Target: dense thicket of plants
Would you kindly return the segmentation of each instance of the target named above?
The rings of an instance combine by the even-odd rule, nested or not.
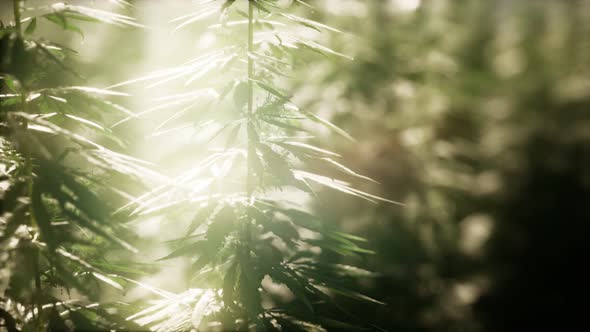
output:
[[[309,160],[333,166],[349,176],[369,180],[342,164],[337,153],[307,143],[305,120],[314,122],[352,141],[352,137],[331,122],[295,105],[282,87],[301,48],[326,56],[347,56],[289,31],[294,24],[318,31],[340,32],[321,23],[289,13],[290,7],[312,7],[299,0],[291,6],[278,6],[278,1],[200,1],[195,12],[178,18],[177,29],[211,16],[221,16],[221,30],[233,32],[234,45],[208,52],[180,66],[162,70],[103,89],[82,85],[83,75],[76,72],[71,64],[73,51],[36,35],[37,20],[46,20],[74,33],[84,34],[77,22],[85,21],[140,28],[141,24],[131,17],[86,6],[56,3],[34,8],[25,7],[25,1],[13,1],[14,25],[4,26],[1,37],[2,107],[2,196],[3,294],[2,318],[8,330],[117,329],[172,331],[196,329],[249,330],[324,330],[323,326],[349,328],[363,321],[337,305],[332,299],[333,293],[379,305],[379,301],[347,288],[347,281],[372,273],[349,265],[318,262],[318,257],[324,250],[343,255],[364,255],[372,252],[359,246],[365,239],[341,232],[320,220],[297,201],[281,198],[280,190],[299,190],[312,197],[317,184],[371,201],[394,202],[354,188],[349,183],[303,169]],[[174,130],[187,114],[203,123],[221,122],[220,129],[209,137],[209,155],[180,175],[170,178],[151,170],[152,165],[127,155],[126,144],[112,129],[156,111],[169,113],[153,134]],[[185,256],[192,262],[188,273],[189,288],[179,295],[146,285],[129,277],[149,273],[132,262],[137,251],[127,239],[135,237],[126,225],[132,219],[163,215],[191,220],[184,236],[166,241],[173,249],[160,261]],[[144,81],[153,87],[181,78],[188,89],[157,99],[163,103],[135,114],[113,100],[127,95],[112,89]],[[102,284],[121,290],[138,285],[161,297],[150,306],[107,300],[101,295]],[[149,191],[135,197],[127,192],[131,181],[144,182]],[[205,82],[196,80],[213,71],[216,77]],[[110,125],[110,113],[121,114],[121,119]],[[131,5],[124,1],[116,1],[123,9]],[[131,242],[144,247],[141,237]]]
[[[165,184],[155,188],[131,202],[132,215],[156,215],[173,211],[178,218],[190,218],[191,222],[184,236],[170,241],[175,249],[161,260],[185,256],[191,260],[188,278],[195,287],[171,298],[167,297],[133,316],[134,321],[158,330],[183,329],[192,326],[219,326],[223,329],[323,330],[323,326],[348,326],[346,321],[360,321],[355,315],[335,306],[329,295],[338,294],[375,304],[381,302],[346,288],[346,280],[371,273],[348,265],[317,262],[321,251],[331,251],[341,255],[367,254],[371,252],[358,246],[364,239],[340,232],[311,214],[300,202],[282,198],[277,191],[298,190],[313,196],[313,185],[318,184],[374,202],[394,202],[356,189],[346,182],[305,170],[306,162],[321,162],[334,167],[351,176],[370,180],[340,163],[338,154],[305,142],[308,136],[305,121],[315,122],[349,139],[350,135],[330,122],[294,104],[288,91],[283,90],[289,71],[302,49],[328,56],[346,56],[294,33],[293,25],[300,25],[318,31],[340,32],[324,24],[289,13],[287,6],[279,7],[277,1],[201,1],[195,12],[175,19],[177,30],[209,16],[222,15],[221,29],[235,41],[232,45],[210,51],[179,66],[162,70],[115,85],[120,86],[144,82],[153,87],[176,80],[183,80],[186,91],[160,98],[163,103],[141,113],[161,112],[173,104],[173,110],[156,129],[156,134],[193,124],[196,112],[202,121],[218,120],[221,124],[207,141],[216,145],[205,159]],[[294,300],[285,302],[285,290],[278,292],[274,289],[282,285]],[[299,0],[289,7],[308,6]],[[211,73],[211,78],[204,83],[198,79]],[[194,308],[184,308],[185,303],[194,303]]]
[[[77,25],[80,21],[111,24],[121,26],[140,26],[132,18],[83,6],[55,3],[32,8],[25,1],[15,0],[12,5],[14,24],[3,23],[0,38],[1,105],[0,170],[2,178],[0,212],[1,216],[0,243],[2,247],[1,268],[2,287],[1,310],[4,327],[10,331],[140,328],[124,319],[122,303],[98,302],[104,285],[123,290],[130,269],[125,261],[127,254],[120,253],[121,262],[108,261],[104,252],[137,251],[128,241],[133,235],[124,224],[129,219],[111,212],[125,197],[122,178],[130,181],[159,176],[142,162],[124,154],[124,144],[106,127],[105,120],[111,116],[126,116],[132,113],[111,100],[125,95],[114,91],[84,86],[84,76],[72,69],[75,51],[45,38],[36,31],[39,21],[49,21],[68,31],[83,33]]]

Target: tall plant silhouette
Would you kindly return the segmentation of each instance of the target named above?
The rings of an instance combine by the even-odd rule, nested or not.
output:
[[[82,21],[99,22],[121,26],[140,26],[130,17],[89,7],[57,3],[31,9],[21,0],[14,0],[14,25],[2,25],[0,35],[0,244],[2,251],[0,258],[0,320],[9,331],[26,331],[79,329],[83,330],[138,327],[114,314],[109,303],[99,303],[100,285],[107,285],[122,290],[127,267],[108,262],[101,254],[116,247],[134,251],[125,239],[129,233],[109,207],[121,192],[112,179],[139,178],[158,175],[148,169],[144,163],[119,152],[122,143],[104,124],[106,118],[130,115],[129,111],[107,99],[125,95],[114,91],[78,85],[85,80],[73,68],[74,51],[41,37],[36,30],[38,21],[49,21],[66,30],[82,34],[82,29],[77,25]],[[128,5],[125,1],[115,1],[122,6]],[[112,275],[119,272],[116,280]]]
[[[281,191],[301,191],[300,197],[315,198],[314,185],[324,186],[371,201],[395,202],[358,190],[348,183],[309,171],[306,164],[321,164],[334,167],[348,176],[370,180],[343,165],[336,153],[308,143],[309,124],[314,123],[351,140],[350,135],[327,120],[296,106],[289,93],[282,88],[288,79],[288,73],[297,62],[299,51],[311,51],[326,56],[347,56],[294,33],[296,25],[319,31],[340,32],[335,28],[292,14],[292,8],[311,9],[310,5],[298,0],[285,8],[277,0],[221,1],[200,1],[196,11],[173,20],[178,23],[175,30],[218,15],[222,22],[208,26],[235,40],[232,45],[211,51],[180,66],[162,70],[116,85],[120,86],[142,82],[153,88],[175,80],[183,80],[186,87],[199,86],[188,91],[161,98],[162,103],[144,111],[139,115],[168,110],[175,111],[154,130],[153,135],[161,135],[194,125],[195,117],[199,119],[197,129],[216,121],[220,125],[208,142],[215,146],[207,157],[184,173],[138,197],[123,208],[132,209],[131,214],[141,216],[165,215],[171,212],[192,218],[184,237],[170,241],[174,250],[163,259],[186,257],[192,262],[189,270],[192,287],[182,294],[161,293],[163,298],[128,319],[157,331],[168,331],[215,328],[226,330],[303,330],[322,331],[326,327],[350,328],[349,322],[362,323],[353,315],[338,307],[332,299],[335,294],[377,304],[381,302],[344,287],[345,281],[361,276],[366,277],[370,272],[352,266],[320,263],[318,257],[323,250],[343,255],[362,255],[372,253],[360,246],[364,239],[341,232],[322,222],[300,202],[282,198]],[[207,75],[206,84],[199,81]],[[133,119],[128,117],[117,124]]]

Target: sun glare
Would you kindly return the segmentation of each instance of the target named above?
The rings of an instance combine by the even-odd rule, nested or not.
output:
[[[421,0],[392,0],[392,3],[395,8],[400,11],[405,12],[411,12],[416,10],[421,4]]]

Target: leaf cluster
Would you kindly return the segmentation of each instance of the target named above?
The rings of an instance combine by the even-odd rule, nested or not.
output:
[[[351,177],[374,181],[344,166],[337,153],[309,143],[311,124],[319,125],[349,140],[355,141],[348,133],[328,120],[297,106],[287,88],[293,66],[301,51],[311,51],[329,57],[350,57],[301,36],[292,27],[296,25],[321,32],[340,33],[338,29],[291,13],[302,9],[309,10],[310,6],[302,1],[296,1],[288,8],[282,8],[278,1],[260,0],[256,1],[200,1],[195,12],[173,19],[175,30],[186,29],[195,22],[203,22],[207,28],[237,38],[234,45],[214,49],[179,66],[160,70],[120,83],[115,87],[143,83],[148,89],[179,80],[189,90],[159,99],[160,103],[140,113],[140,117],[155,112],[170,112],[170,116],[153,130],[152,136],[172,134],[181,128],[217,127],[207,141],[218,146],[205,158],[180,175],[131,200],[123,209],[134,215],[146,217],[171,213],[188,215],[191,220],[184,236],[170,240],[171,252],[160,260],[183,258],[189,261],[188,278],[195,287],[181,294],[168,295],[129,319],[158,331],[216,328],[220,326],[225,330],[322,331],[330,327],[351,328],[361,321],[335,304],[333,297],[338,295],[378,305],[383,303],[347,288],[347,281],[375,275],[360,268],[344,265],[320,263],[320,256],[325,253],[357,257],[370,254],[364,239],[337,231],[320,220],[304,206],[295,201],[277,198],[277,192],[287,191],[314,198],[318,187],[326,187],[373,202],[395,202],[357,189],[350,183],[306,170],[306,165],[316,162],[334,168]],[[230,109],[227,117],[215,117],[214,112]],[[206,88],[199,84],[203,77],[209,77]],[[193,122],[197,111],[199,120]]]
[[[49,85],[45,78],[58,71],[68,72],[71,80],[81,80],[69,64],[68,58],[74,51],[39,37],[36,31],[38,20],[45,19],[68,31],[82,32],[75,22],[84,21],[136,26],[128,17],[91,8],[60,3],[35,9],[24,8],[22,1],[14,0],[15,25],[2,27],[0,31],[0,185],[0,278],[5,281],[0,289],[2,319],[9,330],[41,330],[139,328],[131,322],[125,321],[120,314],[128,309],[116,304],[99,301],[101,291],[105,286],[123,290],[127,283],[120,278],[142,272],[127,266],[122,262],[112,262],[102,255],[109,250],[136,251],[128,241],[135,237],[124,225],[125,219],[112,214],[112,203],[105,196],[120,197],[124,189],[111,185],[110,179],[120,178],[133,179],[156,175],[146,163],[117,151],[126,145],[107,128],[106,119],[132,113],[108,99],[125,95],[116,91],[77,85]],[[35,16],[20,18],[29,11],[35,12]],[[69,301],[56,294],[68,293]],[[72,300],[72,294],[81,294]]]

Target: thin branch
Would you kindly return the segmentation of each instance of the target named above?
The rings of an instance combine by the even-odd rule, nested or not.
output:
[[[20,14],[22,0],[13,0],[13,8],[15,23],[15,29],[19,38],[22,34],[21,19],[21,12]]]
[[[38,328],[42,328],[42,297],[41,278],[39,268],[39,253],[38,249],[33,249],[33,259],[35,279],[35,291],[33,295],[33,301],[37,308],[37,320]],[[27,180],[27,193],[32,200],[33,192],[33,167],[30,147],[25,147],[25,172]],[[16,32],[20,39],[22,35],[21,14],[22,0],[13,0],[13,8]],[[21,98],[20,103],[22,113],[27,113],[27,100],[26,100],[28,93],[24,82],[21,78]],[[31,225],[36,226],[36,221],[33,207],[30,203],[29,208],[30,221]],[[27,130],[28,126],[28,121],[24,120],[22,129]]]
[[[247,113],[248,123],[247,137],[248,143],[248,154],[249,156],[247,164],[247,191],[249,200],[251,200],[254,189],[253,168],[250,161],[251,159],[251,154],[255,154],[255,148],[253,143],[254,137],[251,137],[251,130],[249,129],[253,124],[253,113],[254,95],[253,91],[254,61],[251,57],[248,57],[248,71],[247,76],[248,92],[248,109]],[[253,18],[254,12],[254,6],[251,0],[248,4],[248,52],[249,54],[253,53],[253,48],[254,22]]]

